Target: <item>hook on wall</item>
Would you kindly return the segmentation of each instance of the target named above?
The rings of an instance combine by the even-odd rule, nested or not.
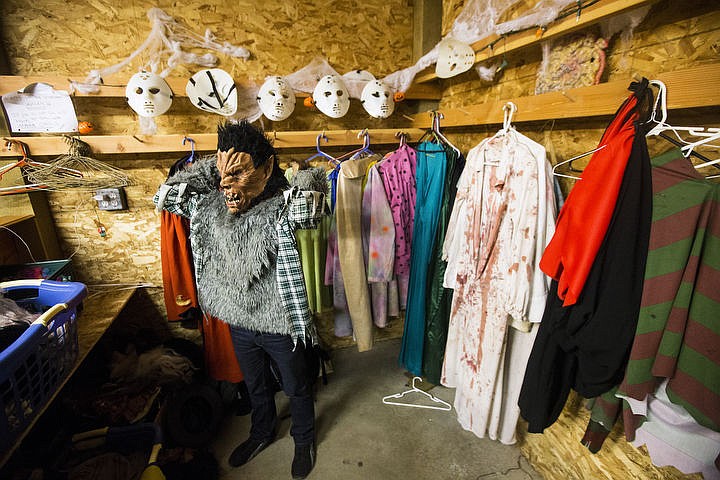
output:
[[[503,107],[504,116],[503,121],[503,128],[506,132],[512,125],[513,115],[517,112],[518,108],[516,104],[512,101],[508,101]]]
[[[396,132],[395,137],[399,139],[399,147],[403,147],[407,144],[407,140],[409,135],[405,132],[401,131],[397,131],[399,132]]]
[[[21,141],[15,139],[3,138],[6,143],[6,147],[8,151],[12,150],[13,146],[17,147],[20,151],[23,159],[27,159],[29,156],[29,149],[28,145]]]

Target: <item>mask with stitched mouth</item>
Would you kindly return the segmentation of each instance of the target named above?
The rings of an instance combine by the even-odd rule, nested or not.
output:
[[[217,167],[221,175],[220,190],[224,193],[226,206],[231,214],[243,213],[249,209],[251,202],[263,192],[273,169],[273,161],[267,161],[258,167],[254,166],[251,154],[244,152],[236,152],[234,147],[227,151],[217,150]]]

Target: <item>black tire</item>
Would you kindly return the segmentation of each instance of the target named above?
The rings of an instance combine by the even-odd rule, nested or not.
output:
[[[167,401],[164,409],[163,420],[163,429],[166,442],[171,445],[195,448],[206,446],[214,438],[224,414],[223,402],[219,393],[210,386],[197,384],[189,386],[181,390],[176,391]]]

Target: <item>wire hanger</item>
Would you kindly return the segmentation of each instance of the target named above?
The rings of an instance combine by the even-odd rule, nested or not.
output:
[[[557,172],[558,167],[563,166],[561,165],[569,164],[570,171],[575,172],[581,173],[583,171],[576,169],[572,166],[572,162],[579,159],[592,154],[606,147],[608,144],[604,144],[592,150],[573,157],[569,159],[559,162],[552,167],[552,173],[554,176],[572,179],[579,180],[582,178],[580,177],[574,176],[561,173]]]
[[[347,159],[355,159],[362,155],[368,156],[369,155],[373,155],[373,153],[370,149],[370,138],[369,129],[365,128],[359,131],[356,138],[363,138],[363,145],[355,150],[348,152],[330,161],[335,167]]]
[[[655,100],[650,118],[647,122],[654,122],[657,124],[645,135],[650,136],[659,136],[676,146],[681,148],[682,154],[686,157],[691,155],[705,162],[695,166],[695,168],[700,168],[713,165],[719,168],[716,164],[720,162],[711,160],[693,149],[698,146],[720,139],[720,128],[710,127],[690,127],[674,126],[667,123],[667,87],[661,80],[650,80],[649,84],[658,88],[658,93]],[[683,138],[679,132],[687,132],[687,134],[704,138],[694,142],[690,142]],[[674,133],[676,138],[666,135],[664,131],[670,131]],[[660,112],[660,120],[657,119],[658,107]]]
[[[669,138],[661,133],[667,131],[672,131],[680,142],[684,144],[692,143],[686,141],[678,132],[686,132],[691,135],[695,136],[708,137],[715,136],[720,132],[720,128],[708,127],[694,127],[674,126],[667,123],[667,87],[661,80],[650,80],[649,84],[658,88],[658,93],[655,99],[650,118],[647,123],[655,123],[654,127],[645,136],[661,136],[667,139]],[[657,119],[658,107],[660,112],[660,119]]]
[[[42,168],[50,167],[50,164],[35,161],[29,158],[29,149],[27,145],[19,140],[3,138],[9,151],[14,147],[18,148],[22,156],[17,162],[8,164],[0,168],[0,180],[9,171],[15,168],[35,167]],[[48,189],[48,185],[41,183],[22,184],[21,185],[4,187],[0,187],[0,195],[6,195],[24,193],[40,190]],[[61,172],[65,174],[77,177],[83,177],[82,172],[73,169],[65,168],[60,168]]]
[[[459,149],[450,142],[440,131],[440,119],[444,118],[444,115],[440,112],[434,110],[429,112],[432,120],[430,129],[426,131],[418,141],[420,143],[429,137],[433,137],[436,142],[444,144],[454,150],[457,156],[460,157],[461,153]]]
[[[440,120],[444,118],[444,114],[440,112],[435,112],[433,119],[433,129],[436,135],[447,145],[453,149],[458,157],[460,157],[461,153],[459,149],[455,146],[441,133],[440,128]]]
[[[186,161],[186,163],[192,163],[195,159],[195,140],[190,137],[184,136],[182,141],[182,145],[185,145],[187,141],[188,142],[190,143],[191,150],[190,155]]]
[[[448,411],[452,409],[451,405],[444,401],[417,387],[416,385],[416,381],[422,381],[422,378],[417,376],[412,378],[412,388],[403,392],[386,396],[382,400],[384,404],[420,408]],[[439,405],[425,405],[395,401],[395,399],[400,399],[411,393],[419,393],[429,398],[430,400]]]

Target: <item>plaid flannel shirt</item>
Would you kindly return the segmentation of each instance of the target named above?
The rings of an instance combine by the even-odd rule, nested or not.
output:
[[[297,249],[295,230],[300,229],[317,228],[327,209],[325,194],[321,192],[301,190],[296,186],[284,192],[285,204],[279,215],[276,224],[279,245],[277,259],[276,278],[282,303],[290,319],[291,325],[291,334],[294,344],[299,340],[304,340],[306,347],[308,338],[314,346],[318,343],[317,333],[308,304],[307,294],[300,257]]]

